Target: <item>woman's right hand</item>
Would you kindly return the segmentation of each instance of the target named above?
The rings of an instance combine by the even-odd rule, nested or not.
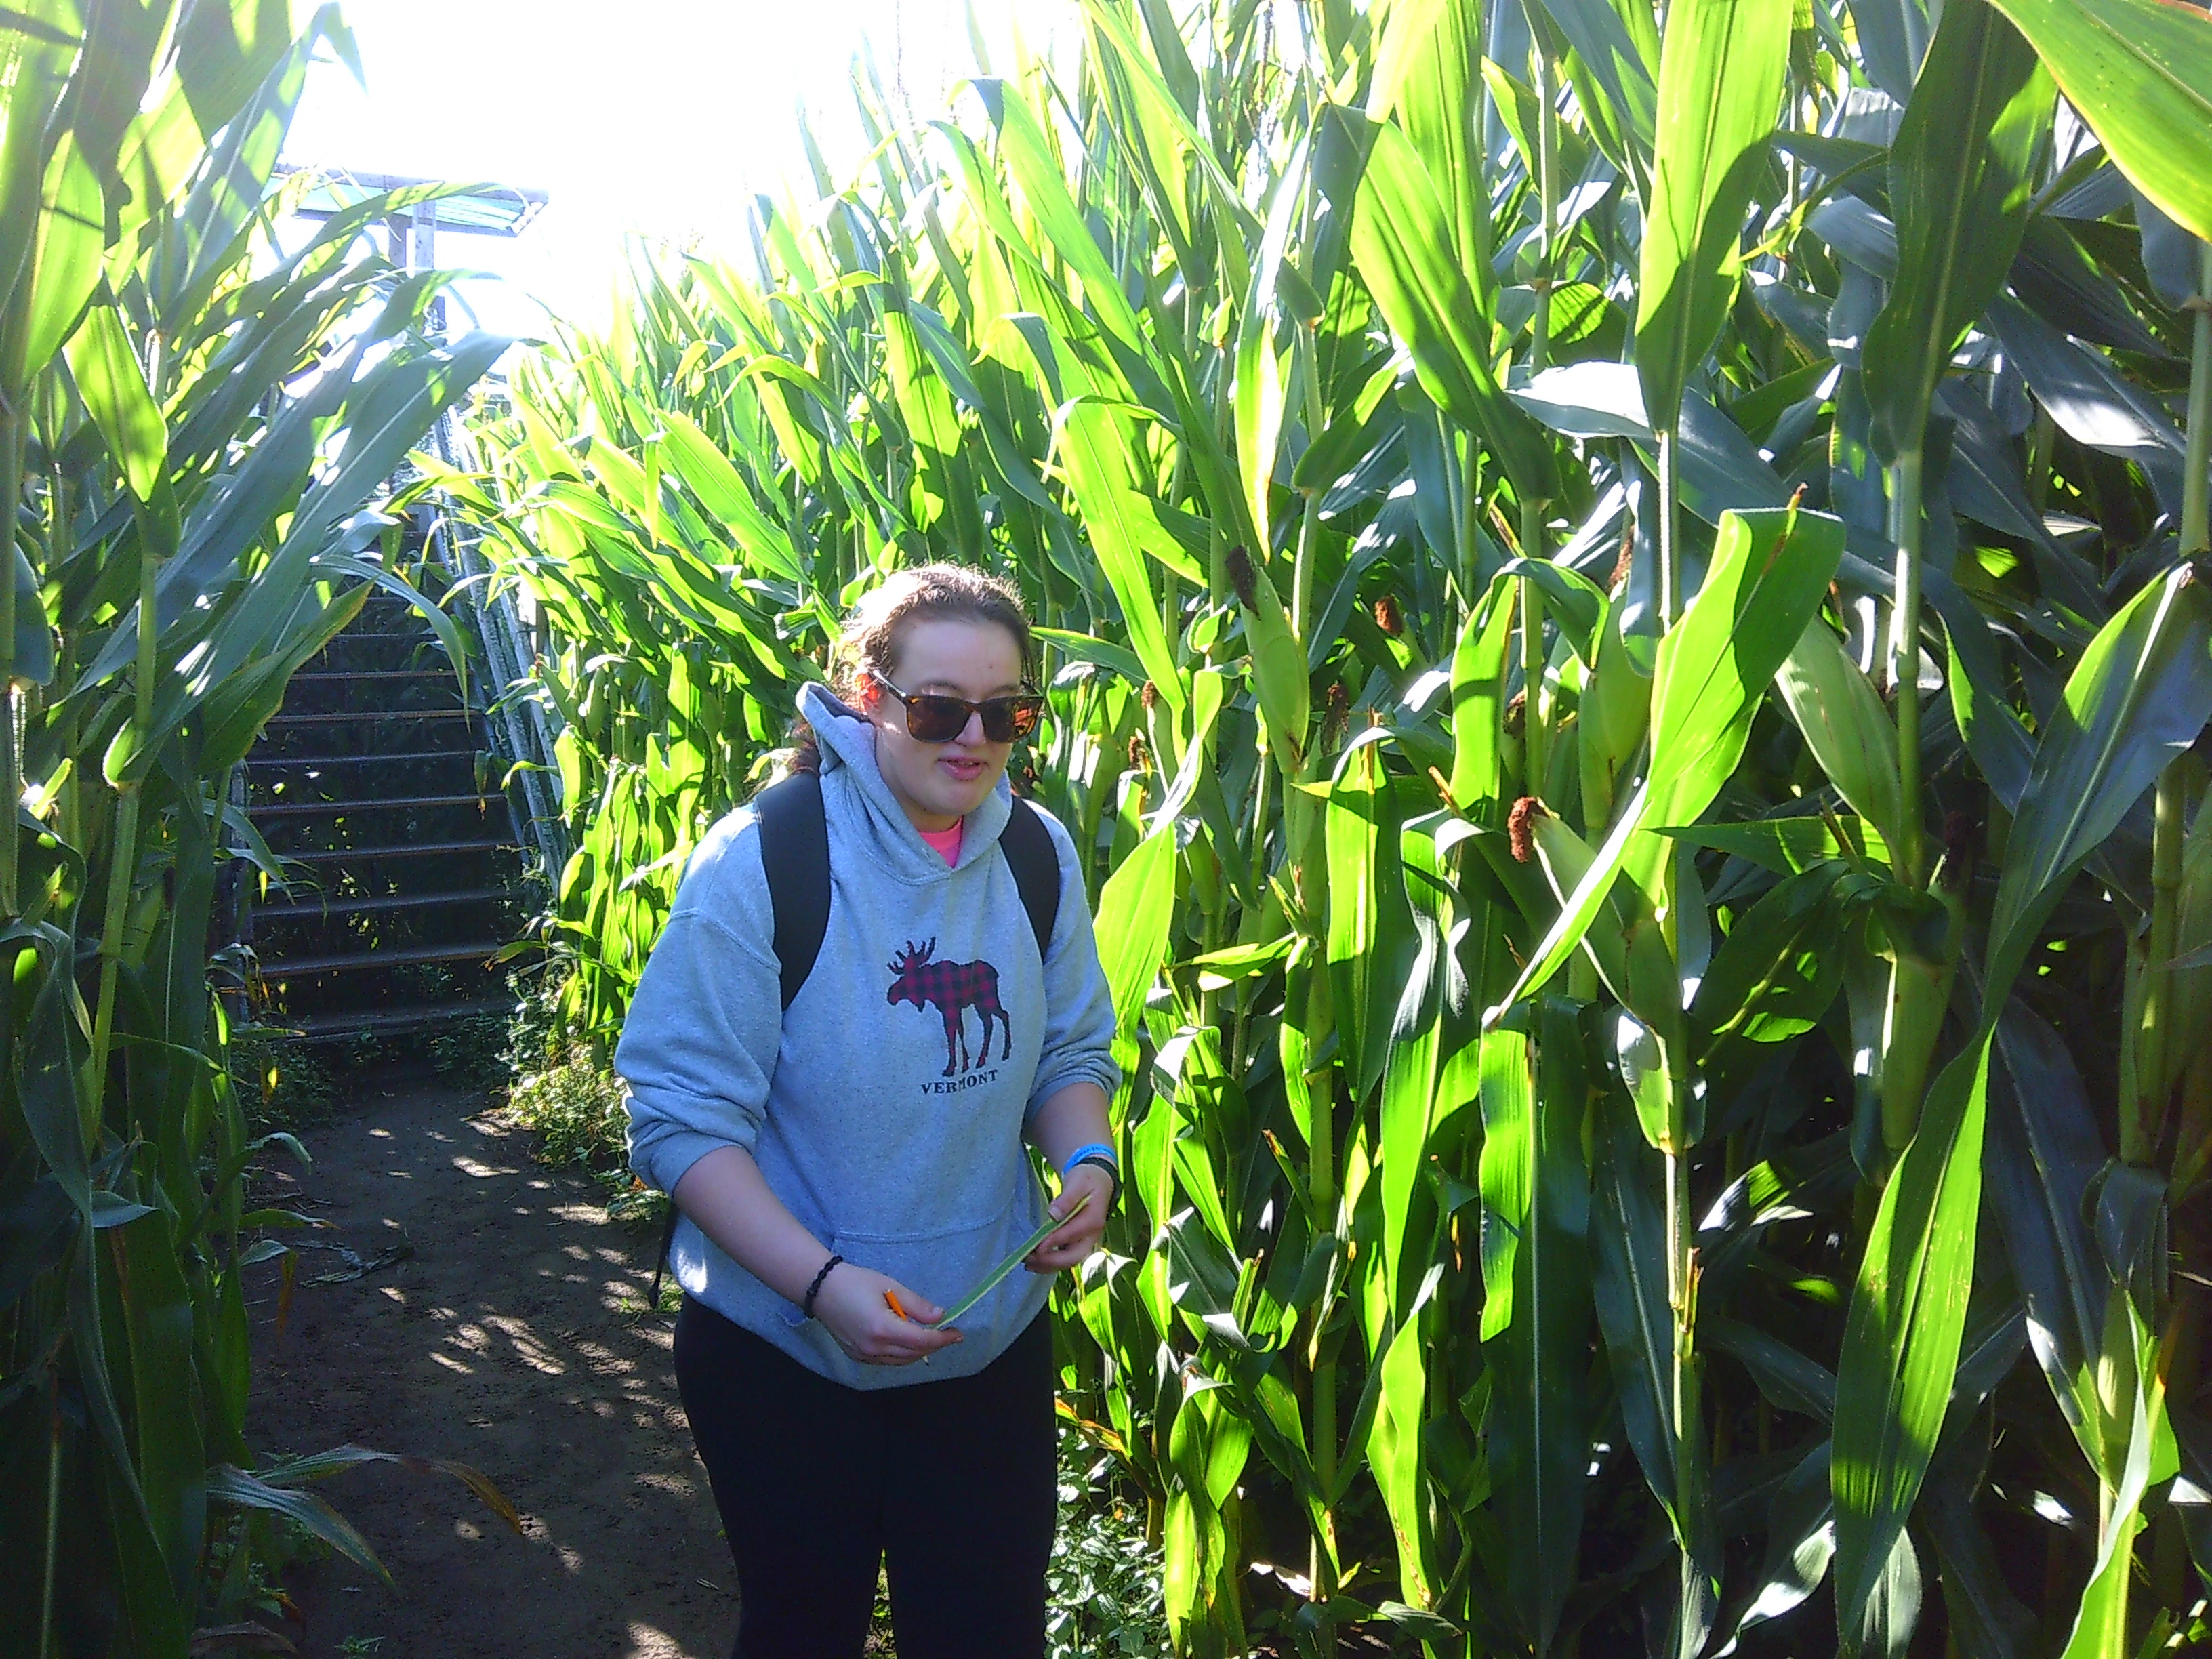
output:
[[[863,1364],[908,1365],[963,1339],[957,1329],[934,1330],[929,1323],[942,1316],[942,1310],[886,1275],[848,1261],[837,1265],[818,1287],[814,1304],[815,1316],[849,1357]],[[905,1317],[894,1311],[889,1297],[895,1297]]]

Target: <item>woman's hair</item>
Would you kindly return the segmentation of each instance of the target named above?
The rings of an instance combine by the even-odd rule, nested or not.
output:
[[[831,689],[848,702],[855,699],[866,675],[890,673],[908,626],[916,621],[935,619],[996,624],[1012,636],[1024,678],[1034,677],[1036,647],[1031,624],[1017,588],[1004,580],[969,566],[934,562],[899,570],[860,599],[848,617],[830,654]],[[802,717],[794,725],[793,771],[818,771],[821,760],[816,736]]]

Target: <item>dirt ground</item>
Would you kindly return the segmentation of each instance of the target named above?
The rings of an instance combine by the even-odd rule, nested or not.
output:
[[[669,1316],[644,1315],[654,1237],[609,1224],[589,1181],[533,1163],[527,1134],[503,1122],[484,1095],[372,1079],[360,1084],[349,1114],[305,1136],[315,1165],[303,1171],[279,1158],[262,1197],[328,1223],[306,1238],[373,1261],[380,1252],[411,1245],[412,1255],[345,1283],[310,1282],[347,1264],[337,1249],[307,1249],[283,1329],[274,1266],[254,1285],[253,1406],[248,1434],[255,1447],[306,1454],[343,1443],[461,1461],[488,1474],[524,1516],[520,1537],[456,1481],[379,1465],[357,1468],[318,1487],[368,1539],[398,1583],[396,1595],[343,1559],[303,1565],[287,1582],[302,1619],[286,1632],[310,1658],[368,1654],[379,1659],[558,1655],[566,1659],[721,1659],[737,1620],[732,1575],[702,1469],[694,1456],[672,1372]]]

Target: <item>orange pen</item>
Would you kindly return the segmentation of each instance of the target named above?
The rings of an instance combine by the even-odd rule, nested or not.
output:
[[[894,1314],[902,1321],[909,1319],[892,1291],[886,1290],[884,1294],[885,1302]]]

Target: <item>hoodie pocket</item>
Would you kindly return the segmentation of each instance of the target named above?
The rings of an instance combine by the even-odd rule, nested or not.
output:
[[[1032,1194],[1016,1196],[995,1216],[978,1224],[923,1236],[884,1236],[842,1229],[832,1237],[830,1249],[854,1263],[883,1273],[942,1309],[949,1309],[966,1295],[1043,1220],[1042,1202]],[[981,1334],[1022,1298],[1022,1293],[1034,1276],[1018,1264],[985,1298],[957,1322],[970,1338]]]

